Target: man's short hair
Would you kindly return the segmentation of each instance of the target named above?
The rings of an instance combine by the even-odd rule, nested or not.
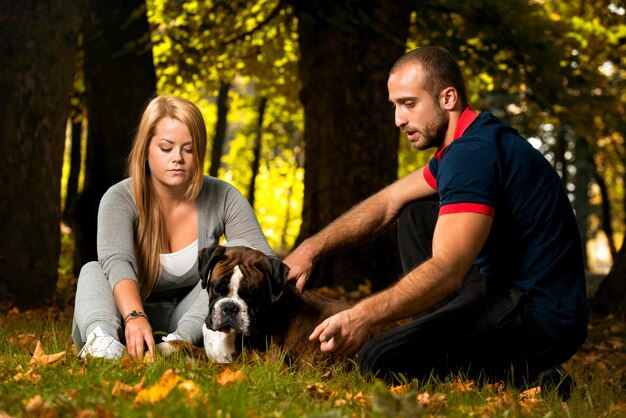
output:
[[[443,48],[439,47],[428,46],[409,51],[398,59],[390,70],[391,75],[397,70],[405,65],[420,65],[424,71],[424,79],[422,88],[429,92],[435,100],[441,91],[448,87],[452,87],[456,89],[462,107],[467,106],[468,102],[465,84],[462,72],[459,65],[449,52]]]

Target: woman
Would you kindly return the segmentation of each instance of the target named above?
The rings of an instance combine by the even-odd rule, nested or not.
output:
[[[168,341],[181,340],[196,344],[202,339],[202,325],[208,313],[208,294],[201,288],[197,268],[197,250],[215,244],[224,235],[228,245],[246,245],[272,255],[251,207],[234,187],[220,180],[203,175],[206,141],[206,131],[201,112],[191,102],[177,97],[159,96],[149,102],[142,116],[128,161],[130,177],[111,187],[103,197],[99,206],[97,243],[98,261],[86,264],[80,272],[77,287],[73,325],[73,338],[82,358],[88,356],[118,359],[123,353],[125,340],[128,353],[135,360],[143,359],[145,348],[154,359],[155,349],[167,354],[170,350]],[[168,333],[161,344],[155,345],[153,331]]]

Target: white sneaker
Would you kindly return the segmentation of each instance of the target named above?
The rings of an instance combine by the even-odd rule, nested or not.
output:
[[[99,358],[103,358],[111,360],[116,360],[121,358],[126,347],[111,335],[105,332],[99,327],[98,327],[88,335],[86,343],[81,350],[78,355],[81,358],[85,358],[88,356]]]

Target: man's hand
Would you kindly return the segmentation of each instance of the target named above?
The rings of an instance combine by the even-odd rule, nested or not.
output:
[[[306,283],[312,270],[315,256],[314,252],[307,246],[307,242],[305,241],[288,255],[283,261],[290,269],[288,277],[288,280],[292,281],[296,281],[296,287],[301,291],[303,290]]]
[[[146,318],[141,317],[128,321],[125,327],[125,334],[127,351],[132,360],[139,361],[143,360],[145,346],[147,346],[151,359],[154,360],[155,342],[153,338],[151,326]]]
[[[370,324],[366,319],[361,319],[355,307],[348,310],[343,311],[327,319],[317,326],[309,338],[310,342],[319,339],[321,352],[332,352],[338,355],[355,353],[365,342],[369,334]]]

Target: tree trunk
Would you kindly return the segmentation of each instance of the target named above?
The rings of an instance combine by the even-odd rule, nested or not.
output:
[[[267,102],[267,97],[261,97],[258,109],[258,123],[255,141],[253,150],[252,173],[248,193],[248,201],[252,207],[254,207],[256,178],[257,178],[259,170],[261,157],[262,140],[264,115]]]
[[[209,175],[213,177],[218,177],[226,134],[227,126],[228,100],[228,96],[231,85],[229,82],[221,82],[218,92],[217,103],[217,119],[211,155],[211,162]]]
[[[299,35],[300,53],[299,68],[302,85],[301,98],[305,116],[304,140],[306,156],[305,161],[303,220],[298,242],[316,233],[354,205],[394,181],[397,177],[398,131],[393,122],[393,113],[388,103],[387,81],[389,69],[398,57],[404,53],[408,31],[411,2],[375,0],[360,1],[344,0],[335,2],[292,0],[299,22]],[[377,289],[397,279],[400,269],[395,232],[390,231],[374,241],[328,258],[319,263],[310,284],[355,285],[368,277]]]
[[[78,188],[81,165],[82,125],[82,117],[76,116],[72,122],[71,135],[70,164],[70,170],[67,183],[67,189],[64,208],[63,219],[66,223],[71,223],[70,215],[70,211],[76,201],[78,194]]]
[[[575,196],[573,205],[580,230],[585,260],[585,267],[589,269],[589,259],[587,249],[587,244],[589,240],[588,227],[588,218],[590,214],[589,194],[588,193],[591,175],[591,158],[587,138],[575,136],[576,146],[576,172],[574,177],[575,187]]]
[[[76,243],[75,268],[79,269],[87,262],[97,259],[96,240],[97,211],[100,199],[108,188],[125,177],[125,162],[131,147],[134,133],[144,106],[156,89],[156,83],[145,3],[144,0],[114,0],[105,2],[89,0],[84,19],[84,46],[85,50],[84,65],[88,127],[86,170],[84,188],[75,205],[73,229]]]
[[[601,282],[592,299],[592,307],[594,311],[604,315],[611,313],[622,316],[626,314],[626,305],[624,302],[626,295],[626,246],[622,245],[620,250],[614,259],[614,263],[608,275]]]
[[[612,225],[612,214],[608,192],[608,189],[604,180],[594,165],[593,177],[600,190],[601,198],[601,220],[602,228],[606,235],[612,258],[615,260],[617,253]]]
[[[48,305],[56,287],[58,262],[60,250],[60,188],[66,125],[69,112],[79,20],[79,7],[77,2],[68,0],[45,0],[0,1],[0,142],[3,154],[0,170],[0,220],[0,306],[17,305],[21,308]]]

